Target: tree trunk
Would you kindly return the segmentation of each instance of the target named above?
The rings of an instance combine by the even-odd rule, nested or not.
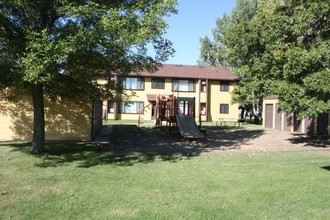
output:
[[[32,97],[33,101],[34,121],[34,125],[32,145],[32,152],[39,154],[45,153],[44,152],[45,129],[44,108],[43,90],[43,86],[42,84],[32,85]]]

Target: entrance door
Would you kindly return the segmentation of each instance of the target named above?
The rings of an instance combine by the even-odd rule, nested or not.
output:
[[[314,133],[314,118],[311,117],[307,117],[305,120],[306,124],[305,122],[305,126],[306,134],[309,135],[313,135]]]
[[[268,128],[273,128],[273,104],[266,104],[265,115],[265,127]]]
[[[291,113],[285,113],[284,126],[284,130],[289,131],[291,131],[292,122],[290,121],[292,120]]]
[[[282,111],[279,105],[280,104],[276,104],[276,108],[275,119],[275,129],[280,130],[281,130],[282,120]]]
[[[294,113],[294,131],[297,132],[301,132],[301,126],[302,122],[301,119],[298,119],[297,113]]]
[[[328,133],[328,126],[329,114],[327,113],[322,113],[324,114],[320,114],[317,120],[317,134],[320,135],[327,135]]]

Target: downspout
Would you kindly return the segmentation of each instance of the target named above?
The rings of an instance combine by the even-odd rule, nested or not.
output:
[[[209,114],[209,98],[210,100],[209,93],[209,79],[206,79],[206,121],[208,122],[210,121]]]
[[[201,98],[201,88],[202,84],[201,79],[198,79],[198,94],[195,106],[196,111],[195,114],[198,118],[199,122],[200,125],[201,123],[201,105],[200,107],[201,100],[200,102]],[[197,112],[197,116],[196,114]]]
[[[113,105],[114,109],[114,120],[117,120],[118,118],[117,119],[118,115],[118,105],[117,101],[115,102],[114,103],[114,107]],[[114,79],[115,77],[115,82],[117,85],[118,81],[118,75],[115,75]],[[118,93],[119,92],[115,91],[116,95],[117,98]]]

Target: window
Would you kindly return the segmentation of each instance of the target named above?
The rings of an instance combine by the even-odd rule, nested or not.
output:
[[[124,77],[122,83],[123,81],[123,88],[127,90],[144,90],[144,78],[134,77]]]
[[[220,104],[220,114],[229,114],[229,104]]]
[[[189,107],[188,102],[186,102],[182,101],[178,103],[178,114],[183,115],[188,114],[189,110]]]
[[[177,91],[184,92],[195,92],[195,80],[176,80],[176,79],[172,81],[172,90],[173,92]]]
[[[229,81],[220,81],[220,91],[229,91]]]
[[[206,80],[201,80],[201,92],[206,92]]]
[[[153,78],[152,81],[152,89],[164,89],[165,87],[165,79],[163,78]]]
[[[120,104],[119,113],[129,113],[134,114],[138,113],[143,109],[144,103],[145,102],[121,102]]]

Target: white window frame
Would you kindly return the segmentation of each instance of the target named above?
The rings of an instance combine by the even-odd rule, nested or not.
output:
[[[123,77],[122,79],[123,89],[128,90],[144,90],[144,82],[145,82],[143,77]]]
[[[144,106],[144,102],[142,101],[134,101],[132,102],[121,102],[120,105],[119,109],[119,113],[126,114],[137,114],[142,110]]]
[[[175,92],[195,92],[196,90],[196,82],[195,80],[187,79],[173,79],[172,82],[172,91]]]

